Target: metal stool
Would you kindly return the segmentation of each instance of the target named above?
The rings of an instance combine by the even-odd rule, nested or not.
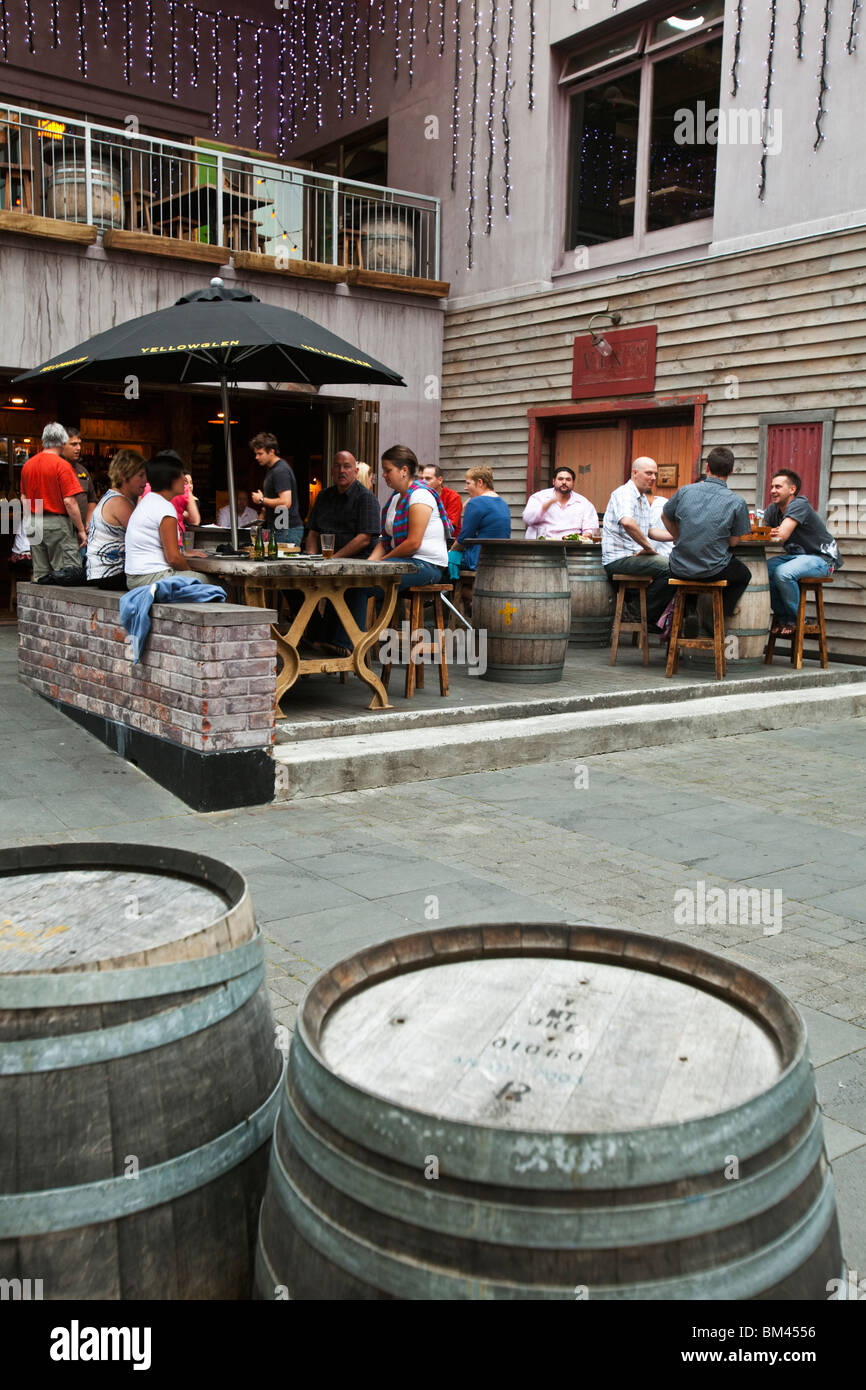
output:
[[[440,693],[443,697],[448,695],[448,676],[445,641],[445,626],[441,595],[453,593],[453,587],[449,582],[412,587],[403,594],[409,625],[410,635],[423,626],[423,613],[425,598],[431,598],[433,603],[436,636],[433,644],[422,643],[417,647],[413,646],[407,666],[404,693],[406,699],[413,698],[416,687],[423,690],[424,682],[424,660],[427,655],[436,653],[438,648]],[[391,671],[391,662],[383,664],[381,679],[387,692]]]
[[[721,679],[726,675],[724,616],[722,591],[727,585],[727,581],[687,581],[670,578],[668,583],[676,589],[666,671],[666,676],[670,677],[679,670],[679,649],[707,650],[714,652],[716,680]],[[685,602],[687,595],[711,594],[713,602],[713,638],[686,638],[679,636],[683,625]]]
[[[649,648],[646,603],[646,591],[653,581],[651,576],[614,574],[611,579],[617,587],[617,597],[611,643],[610,664],[615,665],[620,636],[624,633],[632,633],[632,647],[641,646],[644,667],[649,665]],[[629,590],[639,591],[640,621],[623,621],[622,615],[625,599]]]
[[[805,636],[817,636],[819,640],[820,665],[826,669],[829,664],[826,636],[823,585],[834,583],[831,576],[824,577],[805,577],[797,580],[800,594],[797,616],[791,640],[790,662],[797,670],[802,669],[804,642]],[[765,657],[765,664],[771,664],[774,658],[775,644],[779,634],[777,629],[771,627]],[[813,591],[816,610],[816,622],[806,623],[806,607],[809,591]]]

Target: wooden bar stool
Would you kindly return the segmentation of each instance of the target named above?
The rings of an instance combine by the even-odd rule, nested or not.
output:
[[[722,590],[727,587],[727,581],[715,581],[705,582],[680,580],[670,577],[669,584],[676,588],[666,672],[668,678],[679,670],[679,649],[707,650],[714,652],[716,680],[723,679],[726,673],[724,615]],[[685,638],[680,636],[684,618],[685,602],[687,595],[711,594],[713,602],[713,638]]]
[[[444,697],[449,694],[442,595],[453,593],[453,587],[449,582],[412,587],[404,593],[405,613],[409,620],[410,635],[423,627],[423,614],[425,599],[432,599],[434,612],[435,632],[433,643],[412,646],[406,672],[404,695],[408,699],[413,698],[416,687],[423,690],[424,682],[424,662],[427,656],[438,653],[440,694]],[[387,692],[391,671],[391,662],[383,664],[381,679]],[[413,661],[412,656],[421,659]]]
[[[829,663],[826,635],[823,585],[834,583],[831,575],[822,577],[805,577],[798,580],[800,594],[797,617],[791,639],[790,660],[797,670],[802,669],[803,660],[804,640],[806,636],[818,636],[821,668],[827,669]],[[771,627],[765,657],[765,664],[771,664],[774,658],[775,645],[779,632]],[[816,610],[816,622],[806,623],[806,606],[810,590],[813,592]]]
[[[610,664],[615,665],[620,637],[622,633],[632,633],[632,648],[639,644],[642,651],[644,667],[649,665],[649,647],[646,602],[646,591],[652,582],[652,576],[613,574],[612,579],[617,588],[617,597],[611,643]],[[640,621],[624,621],[622,617],[625,599],[629,590],[639,591]]]
[[[467,620],[471,622],[472,610],[472,599],[475,581],[475,571],[467,570],[461,570],[455,585],[453,602]],[[457,627],[458,619],[454,613],[449,613],[448,626],[451,630]]]

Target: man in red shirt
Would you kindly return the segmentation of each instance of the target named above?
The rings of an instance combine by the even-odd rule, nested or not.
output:
[[[25,532],[30,542],[34,581],[65,566],[81,567],[80,547],[87,544],[79,502],[82,486],[71,464],[62,457],[61,450],[68,441],[68,435],[62,425],[55,422],[46,425],[42,435],[42,450],[25,462],[21,477],[21,496],[26,505]]]
[[[463,505],[460,494],[444,485],[444,477],[440,468],[435,465],[427,465],[422,470],[421,479],[428,488],[439,494],[452,528],[454,539],[459,534]]]

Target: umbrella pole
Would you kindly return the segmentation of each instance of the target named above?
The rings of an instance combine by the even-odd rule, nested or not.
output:
[[[224,374],[220,379],[224,432],[224,438],[226,461],[228,495],[232,543],[233,550],[238,551],[238,523],[233,464],[229,400],[227,379]]]

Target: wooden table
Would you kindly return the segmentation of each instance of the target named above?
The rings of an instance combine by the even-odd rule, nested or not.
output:
[[[154,229],[168,226],[170,233],[173,229],[184,239],[194,239],[187,234],[207,227],[209,242],[214,243],[217,230],[218,189],[213,185],[195,185],[187,190],[152,202],[149,210]],[[255,249],[262,231],[253,218],[254,211],[269,204],[269,199],[240,193],[232,189],[222,188],[222,216],[223,232],[233,249]]]
[[[395,611],[398,583],[403,574],[414,571],[412,562],[374,562],[347,559],[325,560],[312,557],[266,561],[215,556],[200,558],[189,556],[189,565],[199,573],[229,580],[241,589],[246,605],[264,608],[277,606],[279,591],[296,590],[303,594],[301,607],[282,631],[277,623],[271,629],[283,665],[277,676],[276,699],[277,717],[285,717],[279,708],[283,697],[301,675],[352,672],[374,690],[369,709],[392,709],[385,687],[368,664],[368,658]],[[300,655],[298,647],[322,599],[329,600],[354,646],[347,657]],[[346,603],[346,590],[375,586],[384,589],[384,600],[368,632],[359,630]]]

